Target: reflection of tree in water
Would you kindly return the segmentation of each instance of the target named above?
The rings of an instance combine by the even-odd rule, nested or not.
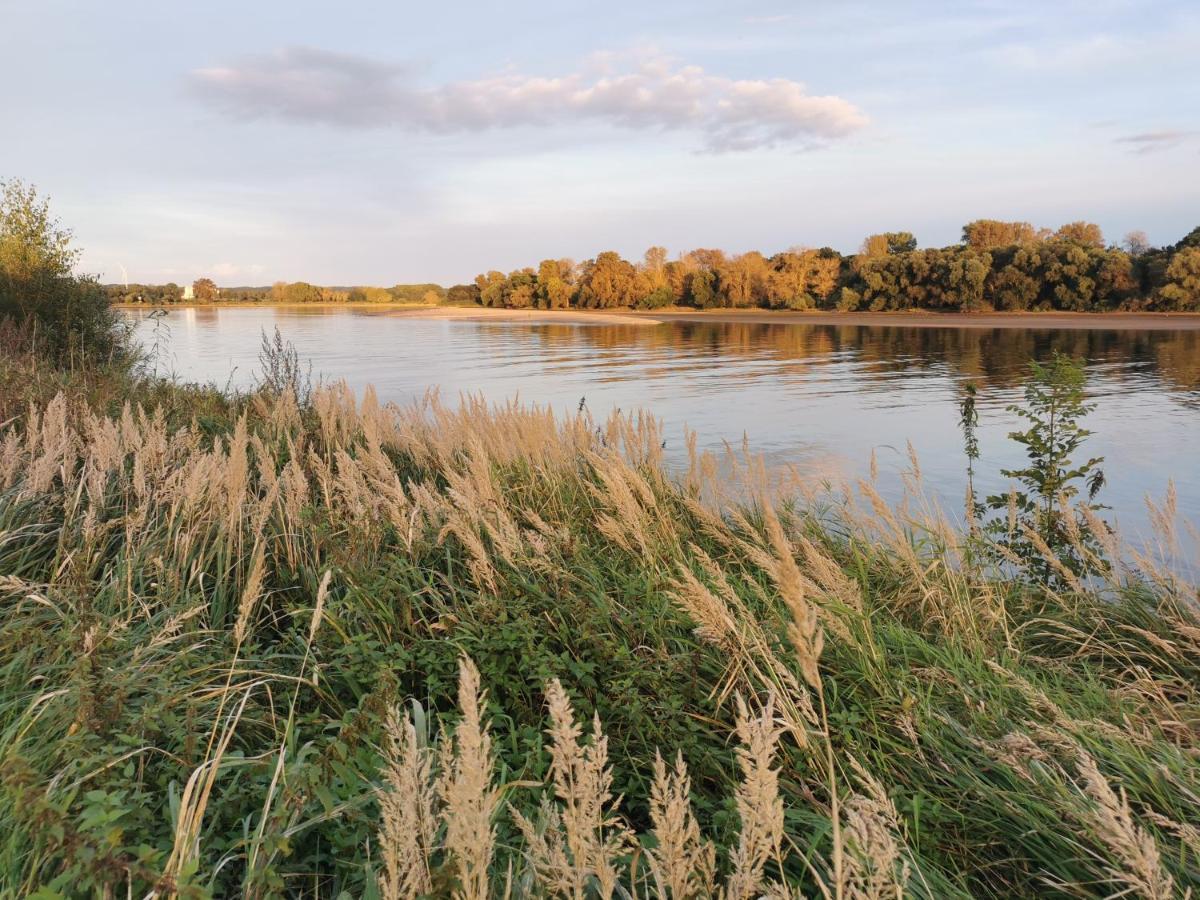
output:
[[[986,387],[1011,388],[1025,383],[1029,359],[1048,360],[1056,352],[1087,359],[1090,365],[1113,365],[1111,377],[1122,379],[1136,372],[1156,375],[1170,386],[1184,392],[1200,391],[1200,331],[945,328],[778,323],[680,322],[658,327],[635,325],[542,325],[535,332],[548,348],[577,349],[582,344],[594,351],[621,352],[632,348],[653,353],[672,351],[681,359],[692,358],[696,368],[707,368],[716,358],[762,359],[766,353],[780,374],[802,372],[833,362],[853,360],[861,374],[950,367],[956,375],[976,380]],[[1200,397],[1177,397],[1190,405],[1200,402]]]

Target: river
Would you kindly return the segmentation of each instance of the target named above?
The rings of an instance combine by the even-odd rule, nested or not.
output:
[[[657,325],[577,321],[523,321],[421,318],[384,309],[317,307],[194,307],[173,309],[157,319],[142,310],[127,311],[144,343],[157,349],[153,365],[179,379],[245,388],[255,381],[261,336],[278,328],[320,378],[344,380],[358,390],[370,383],[383,401],[408,402],[436,386],[445,402],[471,392],[499,402],[514,397],[571,412],[583,402],[598,417],[615,408],[648,410],[664,422],[668,460],[684,459],[684,427],[697,431],[700,447],[718,450],[746,439],[772,465],[791,464],[819,479],[864,475],[874,449],[885,493],[898,496],[901,471],[908,467],[907,442],[916,450],[925,484],[949,509],[961,509],[965,480],[965,459],[957,405],[968,382],[977,385],[981,456],[976,477],[981,492],[1007,490],[999,470],[1023,464],[1023,450],[1006,437],[1020,422],[1006,407],[1021,400],[1030,358],[1044,360],[1057,350],[1086,359],[1089,397],[1096,407],[1084,424],[1093,432],[1083,452],[1103,458],[1107,483],[1099,499],[1112,508],[1107,514],[1134,541],[1148,530],[1144,497],[1161,498],[1173,479],[1181,514],[1197,522],[1200,513],[1200,331],[1099,329],[973,328],[717,321],[668,321]]]

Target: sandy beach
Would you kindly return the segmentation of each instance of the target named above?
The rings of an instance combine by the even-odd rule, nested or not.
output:
[[[603,310],[570,309],[556,310],[353,303],[273,304],[257,303],[174,304],[164,307],[136,304],[117,305],[121,309],[242,308],[318,308],[399,317],[536,322],[555,322],[649,326],[674,321],[857,326],[883,326],[933,328],[1085,330],[1151,330],[1184,331],[1200,330],[1200,313],[1093,313],[1047,312],[943,313],[924,311],[871,312],[804,311],[749,309],[723,309],[701,310],[674,308],[646,311],[625,309]]]
[[[495,308],[447,307],[427,307],[415,308],[396,309],[393,315],[399,317],[482,320],[502,320],[545,323],[556,322],[606,324],[624,324],[644,326],[661,324],[665,318],[653,314],[630,311],[508,309]]]
[[[914,311],[894,312],[852,312],[745,310],[699,310],[673,309],[647,311],[629,310],[548,310],[447,307],[408,308],[398,311],[394,315],[428,318],[452,318],[509,320],[543,322],[584,322],[602,324],[654,325],[673,321],[882,326],[944,328],[976,328],[1065,329],[1200,330],[1200,314],[1190,313],[941,313]]]

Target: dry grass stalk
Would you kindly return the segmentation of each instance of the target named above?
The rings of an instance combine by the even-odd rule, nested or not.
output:
[[[742,780],[737,791],[736,802],[740,822],[739,841],[730,856],[732,870],[723,897],[741,900],[757,896],[763,886],[765,865],[772,860],[781,863],[781,850],[783,837],[784,809],[778,786],[778,770],[774,768],[774,759],[781,730],[775,719],[775,698],[771,695],[758,715],[752,716],[744,701],[738,697],[737,732],[741,742],[736,752],[742,773]]]
[[[265,556],[265,547],[260,539],[254,546],[252,559],[248,576],[240,596],[238,609],[233,631],[235,644],[240,646],[244,641],[248,633],[251,620],[261,595],[266,571]]]
[[[845,820],[843,839],[846,851],[845,864],[838,896],[853,900],[902,900],[909,877],[909,865],[903,854],[898,813],[881,784],[853,758],[850,763],[857,773],[862,786],[861,792],[852,793],[844,804]]]
[[[1028,526],[1022,525],[1020,529],[1022,533],[1036,549],[1039,555],[1063,580],[1072,590],[1079,592],[1083,589],[1078,577],[1061,561],[1059,557],[1043,538],[1040,534]]]
[[[488,895],[489,871],[496,838],[492,821],[498,805],[499,792],[493,782],[495,760],[490,733],[483,719],[485,695],[481,693],[479,673],[472,661],[464,655],[460,660],[458,699],[461,718],[454,731],[452,740],[443,743],[442,762],[437,785],[446,832],[444,842],[457,874],[457,885],[455,896],[467,900],[484,900]]]
[[[1121,865],[1111,870],[1112,880],[1125,883],[1130,890],[1149,900],[1165,900],[1176,896],[1174,881],[1164,869],[1156,843],[1150,834],[1135,823],[1125,792],[1115,793],[1090,755],[1081,752],[1078,763],[1079,772],[1083,779],[1085,795],[1093,802],[1085,820],[1098,838]]]
[[[677,754],[673,768],[669,770],[660,753],[656,753],[650,800],[650,814],[657,846],[648,851],[649,864],[660,898],[676,900],[704,895],[712,888],[715,875],[715,847],[702,838],[690,802],[691,782],[681,753]]]
[[[434,853],[437,828],[435,809],[436,794],[433,779],[433,752],[421,745],[410,713],[402,716],[398,709],[392,709],[387,722],[388,743],[384,773],[386,788],[379,790],[380,822],[378,837],[382,866],[378,879],[380,893],[384,900],[409,900],[429,894],[433,888],[429,861]]]
[[[653,559],[660,544],[670,544],[677,540],[673,521],[659,511],[653,488],[642,476],[614,451],[602,453],[590,452],[586,456],[601,484],[588,486],[593,495],[608,510],[597,515],[596,526],[603,535],[628,552],[638,554],[647,560]]]
[[[199,857],[199,842],[204,816],[224,758],[253,688],[244,691],[236,708],[230,712],[222,724],[219,734],[214,734],[215,740],[210,740],[210,752],[206,759],[191,773],[180,798],[172,850],[164,866],[163,881],[170,886],[169,893],[174,894],[173,885],[184,871]],[[229,693],[228,685],[223,692],[223,696]]]
[[[819,660],[825,642],[817,608],[806,598],[805,579],[800,572],[778,518],[770,506],[764,506],[764,515],[767,534],[773,554],[772,564],[768,569],[791,615],[788,627],[788,637],[794,648],[801,675],[810,688],[819,693],[821,689]]]
[[[778,654],[776,638],[767,632],[761,620],[748,609],[726,577],[720,566],[699,548],[692,546],[691,551],[716,587],[715,592],[702,583],[691,571],[681,564],[679,577],[672,583],[671,597],[682,610],[697,623],[696,636],[722,647],[728,653],[729,665],[717,697],[722,703],[733,692],[744,675],[754,676],[744,685],[753,691],[764,690],[776,694],[796,744],[802,747],[807,745],[807,730],[819,721],[808,692]]]
[[[591,738],[586,747],[579,742],[584,730],[576,723],[570,700],[556,678],[546,686],[547,705],[551,721],[548,731],[551,743],[551,771],[557,806],[543,806],[544,828],[540,830],[517,812],[514,818],[526,839],[535,872],[559,893],[580,900],[587,896],[590,880],[595,879],[597,891],[602,898],[612,897],[620,876],[615,862],[629,845],[632,835],[614,811],[620,801],[611,795],[612,775],[607,758],[607,739],[603,734],[598,717],[594,717]]]

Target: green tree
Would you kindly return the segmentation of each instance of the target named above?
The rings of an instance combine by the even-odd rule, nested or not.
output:
[[[719,304],[719,300],[715,288],[716,277],[711,269],[701,268],[691,273],[688,280],[688,296],[693,306],[701,309],[710,308]]]
[[[50,212],[48,200],[39,196],[35,188],[16,180],[0,181],[0,319],[8,318],[31,330],[34,345],[59,363],[78,364],[125,359],[128,353],[127,332],[122,330],[107,293],[95,279],[73,274],[80,252],[72,246],[72,235]]]
[[[1200,247],[1200,225],[1193,229],[1176,244],[1172,248],[1177,252],[1189,248]]]
[[[985,285],[985,300],[995,308],[1011,311],[1024,311],[1033,308],[1039,301],[1043,280],[1041,272],[1041,246],[1032,244],[1012,248],[1016,251],[1001,256],[1004,250],[995,251],[992,271]]]
[[[1162,307],[1174,310],[1200,310],[1200,246],[1186,247],[1174,253],[1165,271],[1165,282],[1158,292],[1158,299]]]
[[[635,305],[637,308],[648,309],[656,309],[672,305],[674,298],[669,286],[663,285],[655,288],[639,300]]]
[[[1008,437],[1025,447],[1028,463],[1022,469],[1002,470],[1002,474],[1017,481],[1009,494],[988,497],[987,509],[1003,513],[988,523],[988,529],[1009,554],[1035,566],[1048,584],[1062,582],[1054,561],[1078,574],[1087,570],[1090,560],[1098,556],[1097,542],[1086,516],[1073,504],[1081,489],[1087,491],[1084,505],[1091,513],[1105,508],[1093,501],[1104,483],[1100,456],[1079,463],[1074,458],[1091,432],[1083,428],[1079,421],[1095,408],[1085,398],[1086,377],[1083,361],[1056,352],[1049,364],[1030,363],[1031,377],[1025,388],[1025,404],[1007,407],[1029,425],[1025,430],[1011,432]]]
[[[451,305],[462,306],[478,305],[480,301],[480,291],[478,286],[474,284],[459,284],[450,287],[447,292],[446,302]]]
[[[388,289],[391,299],[396,302],[416,304],[425,302],[426,295],[431,292],[437,295],[439,303],[446,293],[440,285],[432,283],[418,283],[416,284],[397,284]]]

